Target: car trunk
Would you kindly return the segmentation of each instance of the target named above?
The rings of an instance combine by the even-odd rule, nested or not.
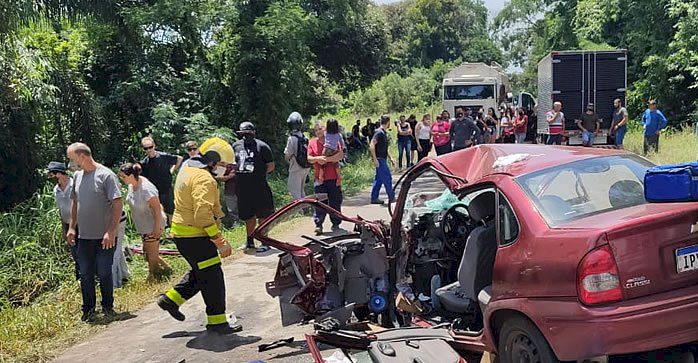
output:
[[[624,299],[630,299],[682,288],[698,283],[698,247],[691,248],[698,245],[698,234],[695,226],[698,221],[698,204],[676,204],[674,208],[669,208],[665,205],[656,205],[655,212],[634,220],[629,220],[620,227],[610,229],[606,236],[613,252],[618,268],[619,277],[623,292]]]

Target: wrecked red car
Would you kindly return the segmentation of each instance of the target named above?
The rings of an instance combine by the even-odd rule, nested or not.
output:
[[[644,197],[643,176],[652,163],[634,154],[616,150],[528,145],[484,145],[422,161],[403,175],[397,186],[399,195],[391,210],[392,219],[387,222],[345,217],[317,200],[298,201],[279,211],[256,231],[256,238],[282,251],[274,281],[267,284],[268,293],[279,298],[283,325],[315,319],[317,333],[307,338],[315,359],[322,363],[316,341],[341,348],[353,362],[352,354],[368,355],[375,362],[410,361],[428,362],[435,351],[444,355],[438,362],[460,362],[471,353],[488,352],[500,362],[606,361],[615,357],[639,361],[659,352],[680,357],[695,355],[698,338],[698,203],[648,204]],[[307,215],[311,208],[321,208],[355,226],[352,231],[325,239],[301,234],[293,241],[293,217]],[[400,360],[412,354],[420,360]]]

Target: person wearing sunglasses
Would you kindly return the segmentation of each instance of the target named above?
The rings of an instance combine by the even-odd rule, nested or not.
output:
[[[173,183],[172,176],[177,169],[178,171],[183,159],[182,157],[158,151],[155,149],[156,145],[152,137],[147,136],[141,140],[141,145],[146,154],[140,163],[141,167],[141,175],[151,181],[157,188],[159,192],[159,197],[169,221],[171,221],[175,207],[174,202]]]
[[[72,202],[71,196],[73,187],[73,179],[67,173],[67,169],[64,163],[53,161],[48,164],[48,179],[56,182],[53,191],[62,225],[62,232],[61,239],[68,242],[67,235],[70,223]],[[76,280],[80,280],[80,271],[78,263],[77,248],[77,244],[69,246],[71,255],[75,263],[75,270]]]
[[[189,158],[183,161],[180,166],[178,170],[183,170],[184,167],[187,166],[190,161],[195,157],[200,156],[200,152],[197,141],[190,140],[185,143],[185,147]]]

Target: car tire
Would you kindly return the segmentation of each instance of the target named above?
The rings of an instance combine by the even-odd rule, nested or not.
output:
[[[500,363],[517,363],[521,362],[540,363],[561,363],[552,351],[547,341],[533,323],[527,319],[523,317],[516,316],[506,320],[503,324],[499,334],[498,355]]]

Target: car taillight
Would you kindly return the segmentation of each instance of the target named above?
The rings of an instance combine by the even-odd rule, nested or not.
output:
[[[587,254],[582,260],[578,268],[577,275],[577,285],[580,301],[586,305],[594,305],[618,301],[622,299],[622,293],[619,279],[617,266],[612,254],[610,247],[607,245],[596,249]]]

